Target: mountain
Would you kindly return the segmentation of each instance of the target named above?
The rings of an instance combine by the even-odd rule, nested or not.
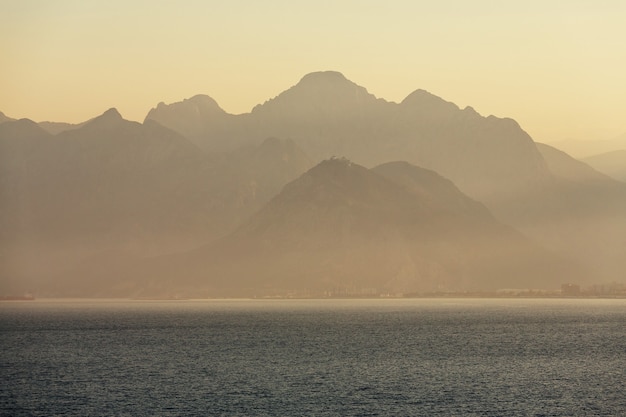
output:
[[[184,138],[156,124],[149,126],[123,120],[116,110],[112,109],[79,128],[52,136],[32,121],[7,122],[1,125],[0,140],[3,156],[9,148],[11,164],[3,165],[1,209],[3,213],[2,234],[7,237],[0,245],[9,260],[2,265],[2,275],[26,283],[63,273],[75,263],[99,253],[138,248],[140,254],[155,253],[186,245],[194,237],[191,232],[201,228],[204,220],[187,206],[190,196],[174,199],[179,186],[173,179],[199,170],[202,164],[197,149]]]
[[[28,187],[23,191],[32,193],[32,199],[41,199],[40,204],[33,204],[32,210],[40,213],[28,223],[41,234],[50,228],[54,222],[48,223],[43,220],[54,212],[71,220],[74,227],[64,226],[64,233],[85,232],[97,225],[90,219],[84,219],[85,224],[77,225],[85,212],[107,224],[107,234],[116,229],[123,233],[131,228],[147,228],[171,235],[167,229],[173,226],[187,232],[216,230],[217,235],[227,232],[239,219],[228,221],[229,227],[224,226],[225,218],[238,213],[243,217],[257,208],[254,204],[242,212],[236,205],[244,206],[240,200],[255,200],[260,188],[270,187],[269,191],[260,192],[260,204],[266,202],[287,182],[298,176],[312,165],[307,156],[288,140],[269,139],[260,145],[228,155],[211,156],[204,153],[182,136],[151,121],[141,124],[124,120],[116,109],[110,109],[100,116],[92,119],[79,128],[51,136],[33,122],[27,120],[2,124],[3,155],[13,155],[4,167],[9,166],[9,162],[21,167],[27,167],[27,177],[20,178]],[[30,149],[21,157],[10,153],[3,148],[9,145]]]
[[[350,114],[361,108],[374,105],[378,102],[387,103],[383,100],[378,99],[364,88],[347,79],[343,74],[335,71],[321,71],[307,74],[294,86],[262,104],[253,107],[252,113],[258,115],[264,114],[270,117],[281,119],[292,119],[300,117],[304,123],[308,123],[317,118],[332,118],[339,114]]]
[[[41,157],[51,150],[49,141],[52,136],[32,121],[28,119],[6,121],[0,125],[0,200],[1,206],[0,227],[5,231],[12,225],[10,213],[12,209],[17,209],[17,207],[10,208],[7,204],[16,197],[15,193],[24,176],[39,165]]]
[[[371,94],[339,73],[328,71],[306,74],[298,83],[272,99],[257,106],[249,113],[230,117],[228,123],[206,124],[203,131],[194,138],[199,147],[208,150],[222,150],[259,142],[263,138],[271,136],[292,138],[315,162],[334,155],[342,155],[367,166],[374,166],[388,161],[401,160],[432,170],[449,179],[465,194],[485,204],[498,219],[517,228],[542,245],[567,257],[586,261],[591,269],[597,272],[596,279],[612,281],[623,278],[620,272],[623,244],[619,237],[620,233],[626,234],[626,210],[621,211],[626,197],[619,185],[586,166],[577,165],[570,157],[536,143],[514,120],[492,116],[483,117],[470,107],[462,109],[422,89],[415,90],[400,103],[388,102]]]
[[[8,121],[12,121],[15,120],[7,116],[2,112],[0,112],[0,124]]]
[[[466,197],[449,181],[432,172],[403,163],[391,163],[370,170],[344,159],[333,158],[320,163],[289,184],[257,213],[234,232],[215,243],[189,253],[152,260],[128,277],[139,293],[164,296],[173,292],[189,296],[251,296],[290,295],[294,296],[408,294],[453,291],[488,291],[500,288],[557,288],[563,272],[577,274],[559,259],[540,249],[514,230],[497,222],[484,206]]]
[[[24,201],[23,197],[19,195],[19,190],[32,169],[37,169],[41,159],[49,150],[49,141],[51,136],[34,122],[28,119],[22,119],[4,122],[0,126],[0,228],[3,238],[0,243],[18,238],[17,231],[22,218],[22,205]]]
[[[62,276],[74,285],[85,277],[94,276],[99,269],[122,260],[187,250],[215,239],[228,233],[276,194],[284,184],[294,179],[312,165],[292,141],[272,139],[244,151],[218,156],[205,154],[186,138],[152,121],[141,124],[124,120],[114,108],[78,127],[52,136],[29,119],[0,124],[0,197],[0,235],[0,255],[7,259],[0,269],[4,286],[10,280],[38,288],[46,281]]]
[[[592,181],[598,182],[611,181],[610,177],[593,168],[588,164],[573,158],[566,153],[556,148],[546,144],[536,143],[537,148],[546,162],[551,172],[558,178],[585,183]]]
[[[459,188],[472,197],[485,202],[494,210],[499,209],[495,204],[492,208],[489,201],[503,194],[508,194],[536,187],[550,180],[551,174],[530,136],[512,119],[481,116],[470,107],[461,110],[456,105],[445,101],[422,90],[418,90],[407,97],[401,104],[402,113],[398,120],[401,124],[397,127],[395,142],[404,143],[395,152],[405,155],[404,159],[423,167],[434,170],[452,180]],[[394,139],[388,141],[394,143]]]
[[[494,221],[493,216],[485,206],[462,193],[452,182],[435,172],[412,165],[404,161],[396,161],[383,164],[372,168],[374,172],[406,188],[419,197],[423,204],[430,205],[433,212],[442,211],[477,218],[482,218],[486,221]]]
[[[626,149],[626,133],[611,139],[597,140],[582,140],[570,139],[551,142],[551,145],[563,151],[576,158],[583,159],[592,156],[617,150]]]
[[[211,97],[204,95],[197,95],[192,98],[168,105],[162,102],[158,104],[155,108],[151,109],[147,115],[144,121],[153,120],[183,135],[191,140],[198,145],[202,144],[202,137],[207,130],[213,130],[216,134],[223,130],[232,116],[223,111],[219,106]]]
[[[618,282],[623,279],[623,273],[626,269],[626,257],[624,251],[626,243],[626,185],[595,170],[588,165],[550,146],[538,144],[539,149],[554,177],[554,181],[528,193],[519,195],[508,203],[517,207],[517,213],[512,217],[514,226],[546,247],[587,264],[589,276],[584,283]]]
[[[55,122],[45,121],[43,122],[39,122],[38,125],[51,134],[55,135],[62,132],[76,129],[81,127],[85,123],[75,124],[60,122]]]
[[[626,149],[621,149],[583,158],[582,161],[599,171],[615,179],[626,182]]]
[[[289,136],[293,133],[305,140],[312,141],[313,137],[308,138],[301,131],[305,131],[310,135],[318,134],[316,140],[321,140],[324,134],[336,134],[347,127],[349,132],[362,128],[371,122],[370,117],[380,118],[385,109],[391,104],[382,99],[378,99],[364,88],[348,80],[340,73],[332,71],[327,71],[307,74],[294,86],[262,104],[255,106],[249,117],[263,129],[286,129],[278,134]]]
[[[61,122],[55,122],[45,121],[37,123],[42,129],[51,134],[55,135],[63,131],[75,129],[83,125],[81,124],[73,124]],[[0,112],[0,124],[9,121],[14,121],[17,119],[10,118],[3,114],[5,113]]]
[[[339,154],[369,166],[393,160],[404,160],[436,171],[455,182],[463,191],[478,199],[506,190],[531,187],[547,178],[550,174],[532,140],[513,120],[481,116],[469,107],[463,110],[423,90],[417,90],[399,104],[379,99],[338,72],[326,71],[307,74],[294,86],[253,109],[250,113],[235,116],[213,111],[205,117],[188,100],[168,106],[162,104],[160,112],[152,110],[147,117],[184,134],[185,121],[198,128],[187,136],[201,148],[212,151],[231,150],[246,144],[255,144],[267,137],[291,138],[316,161]]]
[[[626,263],[624,240],[626,233],[626,184],[612,179],[550,146],[535,143],[513,119],[482,116],[469,106],[463,109],[424,90],[416,90],[399,103],[382,100],[335,71],[309,73],[293,86],[245,114],[230,115],[208,96],[199,96],[169,105],[159,103],[142,124],[126,121],[114,109],[53,136],[29,119],[0,123],[0,257],[0,274],[17,282],[61,276],[82,295],[98,278],[107,284],[107,265],[117,265],[119,276],[126,276],[138,258],[161,256],[168,260],[173,252],[183,252],[223,238],[245,223],[289,182],[321,160],[340,154],[375,170],[367,171],[389,182],[398,182],[416,198],[421,194],[420,208],[431,198],[461,230],[470,230],[450,216],[479,218],[486,207],[499,222],[509,224],[547,250],[577,261],[585,276],[563,273],[557,277],[561,283],[581,278],[580,284],[622,281]],[[460,244],[468,239],[458,239],[458,243],[442,244],[452,259],[462,259],[469,271],[474,271],[473,252]],[[435,172],[413,170],[398,164],[378,166],[399,159]],[[393,232],[393,247],[404,247],[404,234]],[[374,235],[399,227],[383,222]],[[391,263],[403,264],[394,251],[386,251]],[[457,188],[441,186],[440,177],[448,178]],[[374,244],[362,250],[375,260]],[[342,231],[343,223],[336,221],[327,227]],[[329,274],[319,266],[309,265],[311,270]],[[423,252],[439,263],[438,253]],[[432,262],[411,257],[415,265]],[[203,261],[190,259],[189,265],[205,265]],[[346,245],[337,248],[338,254],[349,250]],[[459,190],[473,200],[457,196]],[[457,282],[449,288],[466,288]],[[361,204],[375,208],[373,201]],[[380,288],[401,288],[381,284]]]

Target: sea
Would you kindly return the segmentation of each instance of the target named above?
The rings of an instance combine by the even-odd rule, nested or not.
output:
[[[0,302],[0,416],[626,416],[626,300],[622,299],[417,299],[237,300],[45,300]]]

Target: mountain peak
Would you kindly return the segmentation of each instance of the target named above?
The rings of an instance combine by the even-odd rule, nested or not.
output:
[[[312,91],[323,92],[327,91],[334,95],[343,93],[344,92],[352,92],[356,91],[368,95],[370,95],[364,87],[360,86],[346,78],[342,73],[335,71],[320,71],[307,74],[293,87],[286,91],[303,91],[308,92]]]
[[[152,120],[179,133],[188,138],[193,138],[201,136],[206,130],[208,126],[214,126],[222,121],[228,115],[218,104],[214,99],[207,95],[199,94],[181,101],[168,104],[161,102],[155,107],[151,109],[144,119],[144,123],[150,120]]]
[[[311,174],[317,177],[324,176],[324,177],[329,176],[333,177],[346,172],[356,167],[362,168],[344,157],[333,156],[330,158],[322,161],[310,170]]]
[[[322,162],[283,188],[281,192],[230,236],[217,245],[212,260],[196,268],[203,271],[203,279],[216,274],[209,270],[217,265],[218,275],[229,274],[222,282],[234,290],[238,285],[275,293],[303,289],[323,292],[333,288],[375,288],[382,292],[391,290],[395,292],[440,291],[442,287],[452,291],[491,290],[522,282],[524,286],[554,284],[553,268],[560,264],[507,227],[496,222],[486,209],[462,194],[452,183],[429,171],[398,162],[386,167],[409,174],[409,184],[389,178],[343,158],[332,158]],[[254,280],[246,281],[247,276],[253,276]]]
[[[224,111],[213,98],[204,94],[198,94],[190,98],[186,98],[179,102],[168,104],[161,102],[154,108],[152,108],[146,117],[146,119],[153,119],[157,120],[172,113],[181,113],[190,112],[196,115],[205,117],[210,116],[215,113],[224,114]]]
[[[346,82],[350,82],[343,74],[337,71],[316,71],[318,72],[307,73],[300,81],[300,83],[329,83]]]
[[[119,120],[123,118],[117,109],[113,107],[104,112],[104,113],[100,116],[109,120]]]
[[[85,127],[101,129],[102,128],[108,128],[117,127],[120,123],[124,122],[124,120],[116,108],[110,108],[101,115],[94,118],[85,123]]]
[[[444,108],[448,108],[451,110],[459,110],[458,106],[439,97],[425,90],[421,89],[417,89],[406,97],[401,103],[401,105],[416,106],[431,107]]]
[[[378,99],[364,88],[349,80],[341,72],[331,71],[322,71],[307,74],[295,85],[273,98],[260,105],[255,106],[251,113],[259,114],[263,113],[283,117],[300,117],[311,114],[313,118],[324,115],[348,114],[365,105],[375,104]]]
[[[0,112],[0,123],[2,123],[8,121],[12,121],[15,120],[7,116],[2,112]]]
[[[195,106],[196,110],[200,113],[204,113],[215,112],[224,113],[224,111],[215,100],[211,97],[205,94],[198,94],[190,98],[184,99],[181,103],[182,105]],[[179,104],[178,102],[173,104]]]
[[[297,180],[285,186],[285,195],[289,200],[294,196],[310,198],[311,204],[320,204],[324,205],[338,203],[343,204],[357,196],[369,195],[372,186],[377,190],[388,190],[384,192],[393,194],[393,186],[385,179],[364,167],[342,157],[332,157],[319,163],[304,174]]]
[[[29,119],[24,118],[18,120],[10,119],[3,123],[0,123],[0,138],[4,137],[17,138],[22,138],[45,137],[50,135],[35,122]]]
[[[90,122],[96,121],[105,122],[113,122],[123,120],[123,119],[121,115],[116,108],[110,108],[100,115],[90,120]]]

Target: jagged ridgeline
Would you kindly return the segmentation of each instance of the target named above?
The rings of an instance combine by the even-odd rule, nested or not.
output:
[[[32,122],[0,115],[0,292],[10,294],[27,291],[50,296],[233,295],[293,293],[318,295],[339,291],[408,293],[438,291],[489,291],[500,288],[557,288],[561,282],[597,283],[622,280],[626,264],[626,186],[555,149],[535,143],[514,120],[482,116],[469,107],[464,109],[419,89],[400,103],[386,102],[334,71],[307,74],[299,83],[243,115],[228,115],[211,97],[199,95],[175,104],[158,104],[141,124],[124,120],[114,108],[82,124]]]
[[[208,96],[197,96],[185,101],[168,105],[160,104],[149,112],[145,120],[154,120],[186,136],[203,149],[214,151],[232,150],[244,144],[254,144],[267,137],[273,136],[292,139],[312,158],[318,161],[336,155],[341,155],[368,166],[395,160],[407,160],[417,165],[437,171],[477,197],[490,192],[495,188],[526,187],[549,176],[549,172],[530,138],[514,120],[481,116],[469,107],[462,110],[455,105],[422,90],[415,91],[399,104],[377,98],[362,87],[348,80],[341,73],[329,71],[307,74],[298,84],[253,109],[250,113],[238,115],[227,114]]]

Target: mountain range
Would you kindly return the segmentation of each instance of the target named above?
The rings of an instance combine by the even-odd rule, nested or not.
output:
[[[614,151],[626,149],[626,133],[610,139],[594,140],[584,140],[568,139],[551,142],[551,145],[561,150],[578,159],[584,159],[592,156]]]
[[[615,179],[626,182],[626,145],[624,149],[616,150],[587,157],[581,160],[599,171],[604,173]]]
[[[582,275],[579,267],[543,249],[510,227],[499,223],[484,206],[461,193],[452,182],[431,171],[416,167],[405,162],[391,162],[369,169],[341,157],[323,161],[287,185],[259,211],[228,235],[192,251],[122,264],[110,265],[98,274],[117,278],[106,282],[117,291],[130,292],[139,297],[175,297],[286,296],[312,297],[343,296],[413,295],[450,292],[493,291],[502,288],[523,288],[546,289],[558,287],[562,276],[581,279]],[[70,286],[84,290],[79,282],[72,282]],[[104,293],[112,288],[97,288]]]
[[[3,283],[13,287],[28,283],[37,288],[42,277],[68,276],[76,266],[88,262],[95,270],[119,258],[153,256],[190,249],[224,235],[276,194],[284,184],[312,166],[312,162],[289,140],[269,138],[257,146],[251,146],[226,155],[207,155],[184,137],[154,122],[141,124],[124,120],[114,108],[78,128],[52,135],[28,119],[0,123],[0,195],[2,204],[0,252]]]
[[[616,181],[554,148],[534,142],[514,120],[482,116],[469,107],[464,109],[420,89],[398,104],[377,98],[336,71],[307,74],[298,84],[242,115],[227,114],[211,97],[199,95],[178,103],[156,105],[141,124],[124,120],[114,108],[80,125],[0,118],[0,258],[0,292],[30,291],[57,296],[223,295],[425,293],[436,291],[489,291],[499,288],[557,287],[562,282],[598,283],[623,279],[626,268],[626,184]]]
[[[232,150],[244,145],[257,143],[263,139],[272,136],[292,139],[314,160],[318,161],[336,155],[344,156],[367,166],[395,160],[407,160],[419,166],[434,170],[455,182],[463,191],[480,200],[494,191],[531,187],[550,175],[532,140],[513,120],[481,116],[469,107],[462,110],[452,103],[447,102],[423,90],[416,90],[398,104],[377,98],[362,87],[348,80],[339,72],[327,71],[307,74],[299,83],[273,98],[257,106],[249,113],[238,115],[227,114],[208,96],[197,96],[185,101],[168,105],[162,103],[148,113],[146,120],[153,120],[186,136],[201,148],[210,151]]]
[[[539,147],[514,120],[492,116],[483,117],[470,107],[462,109],[424,90],[416,90],[399,103],[389,102],[374,96],[339,73],[328,71],[308,74],[297,84],[245,114],[229,116],[215,105],[211,114],[213,122],[196,131],[194,139],[200,148],[212,150],[226,149],[270,135],[290,138],[316,161],[335,155],[340,155],[369,167],[389,161],[404,160],[412,164],[435,171],[454,182],[462,192],[485,204],[499,220],[515,227],[544,246],[574,259],[586,259],[595,278],[607,280],[621,279],[626,263],[622,236],[626,235],[626,188],[605,176],[600,180],[595,170],[585,170],[590,177],[570,178],[580,164],[567,155],[562,158]],[[182,112],[185,102],[160,106],[160,116],[152,110],[145,120],[154,120],[177,129],[161,115]],[[187,110],[187,118],[208,119],[199,112]]]
[[[414,294],[453,291],[494,291],[501,287],[548,288],[558,286],[563,273],[575,274],[574,268],[533,244],[514,230],[497,222],[485,207],[461,193],[452,183],[435,173],[403,162],[390,162],[369,170],[345,159],[334,158],[322,162],[285,187],[278,195],[233,233],[215,244],[195,252],[182,263],[188,268],[184,276],[192,278],[190,288],[201,288],[208,277],[217,276],[220,280],[211,280],[211,291],[233,296],[246,288],[246,295],[290,294],[311,296],[338,295]]]

